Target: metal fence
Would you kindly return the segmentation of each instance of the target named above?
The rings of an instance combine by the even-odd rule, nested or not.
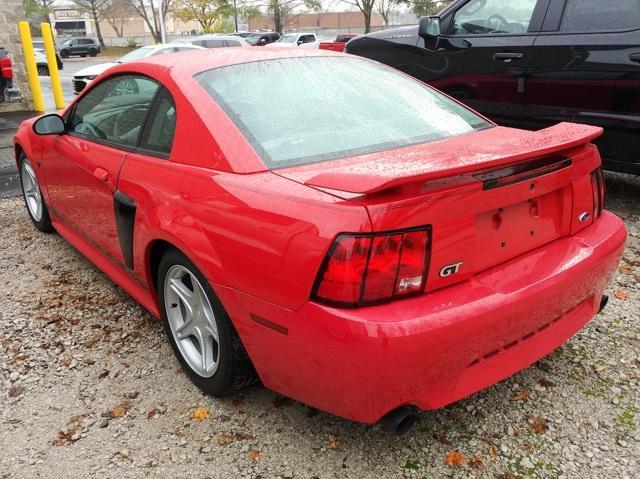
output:
[[[125,36],[121,37],[113,36],[102,36],[106,46],[111,47],[142,46],[156,44],[152,35],[137,35],[135,36]],[[364,27],[348,27],[346,28],[337,28],[333,29],[327,28],[306,28],[300,31],[315,33],[320,40],[332,40],[339,34],[348,34],[352,33],[359,34],[364,34]],[[166,37],[166,42],[183,42],[188,41],[191,36],[187,34],[177,35],[168,35]],[[411,25],[389,25],[370,28],[372,32],[392,28],[396,28]]]

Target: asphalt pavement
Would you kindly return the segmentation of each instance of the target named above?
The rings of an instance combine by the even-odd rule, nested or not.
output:
[[[20,123],[26,119],[36,115],[35,111],[0,113],[0,198],[6,198],[20,195],[19,176],[16,167],[12,139]],[[78,71],[91,65],[112,61],[111,57],[100,56],[93,58],[72,58],[63,60],[64,66],[60,73],[64,99],[66,105],[74,98],[72,78]],[[40,76],[40,82],[43,93],[46,112],[56,112],[50,77]]]

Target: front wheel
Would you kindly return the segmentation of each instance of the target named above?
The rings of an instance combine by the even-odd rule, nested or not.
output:
[[[97,53],[97,50],[93,49],[90,49],[88,53],[90,57],[96,57]]]
[[[38,75],[41,76],[49,76],[49,71],[48,66],[44,65],[41,65],[37,67]]]
[[[216,396],[224,396],[243,389],[256,381],[255,373],[239,337],[220,301],[202,274],[188,258],[176,250],[170,250],[162,257],[159,267],[157,283],[158,299],[167,336],[182,367],[193,383],[206,393]]]
[[[69,58],[70,54],[71,53],[67,50],[63,50],[61,51],[60,52],[60,57],[64,59],[65,59]]]
[[[28,212],[32,222],[37,229],[46,233],[50,233],[54,231],[50,218],[48,210],[43,198],[42,192],[39,186],[34,170],[30,161],[23,152],[20,157],[20,176],[23,195]]]

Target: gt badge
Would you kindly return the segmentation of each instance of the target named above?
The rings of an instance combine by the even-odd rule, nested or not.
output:
[[[460,262],[453,264],[444,266],[439,273],[440,277],[444,278],[458,273],[463,263],[464,262]]]

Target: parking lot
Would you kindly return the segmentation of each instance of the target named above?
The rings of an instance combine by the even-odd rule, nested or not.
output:
[[[630,232],[626,254],[607,292],[611,299],[607,308],[571,341],[535,365],[496,386],[439,411],[420,413],[420,424],[403,437],[392,436],[377,426],[365,426],[325,414],[256,386],[226,400],[204,396],[180,370],[160,324],[58,235],[42,235],[31,226],[21,197],[0,199],[0,376],[3,388],[0,399],[0,477],[248,477],[277,478],[515,477],[636,478],[640,459],[640,326],[638,322],[640,286],[640,180],[629,175],[607,174],[608,208],[623,217]]]

